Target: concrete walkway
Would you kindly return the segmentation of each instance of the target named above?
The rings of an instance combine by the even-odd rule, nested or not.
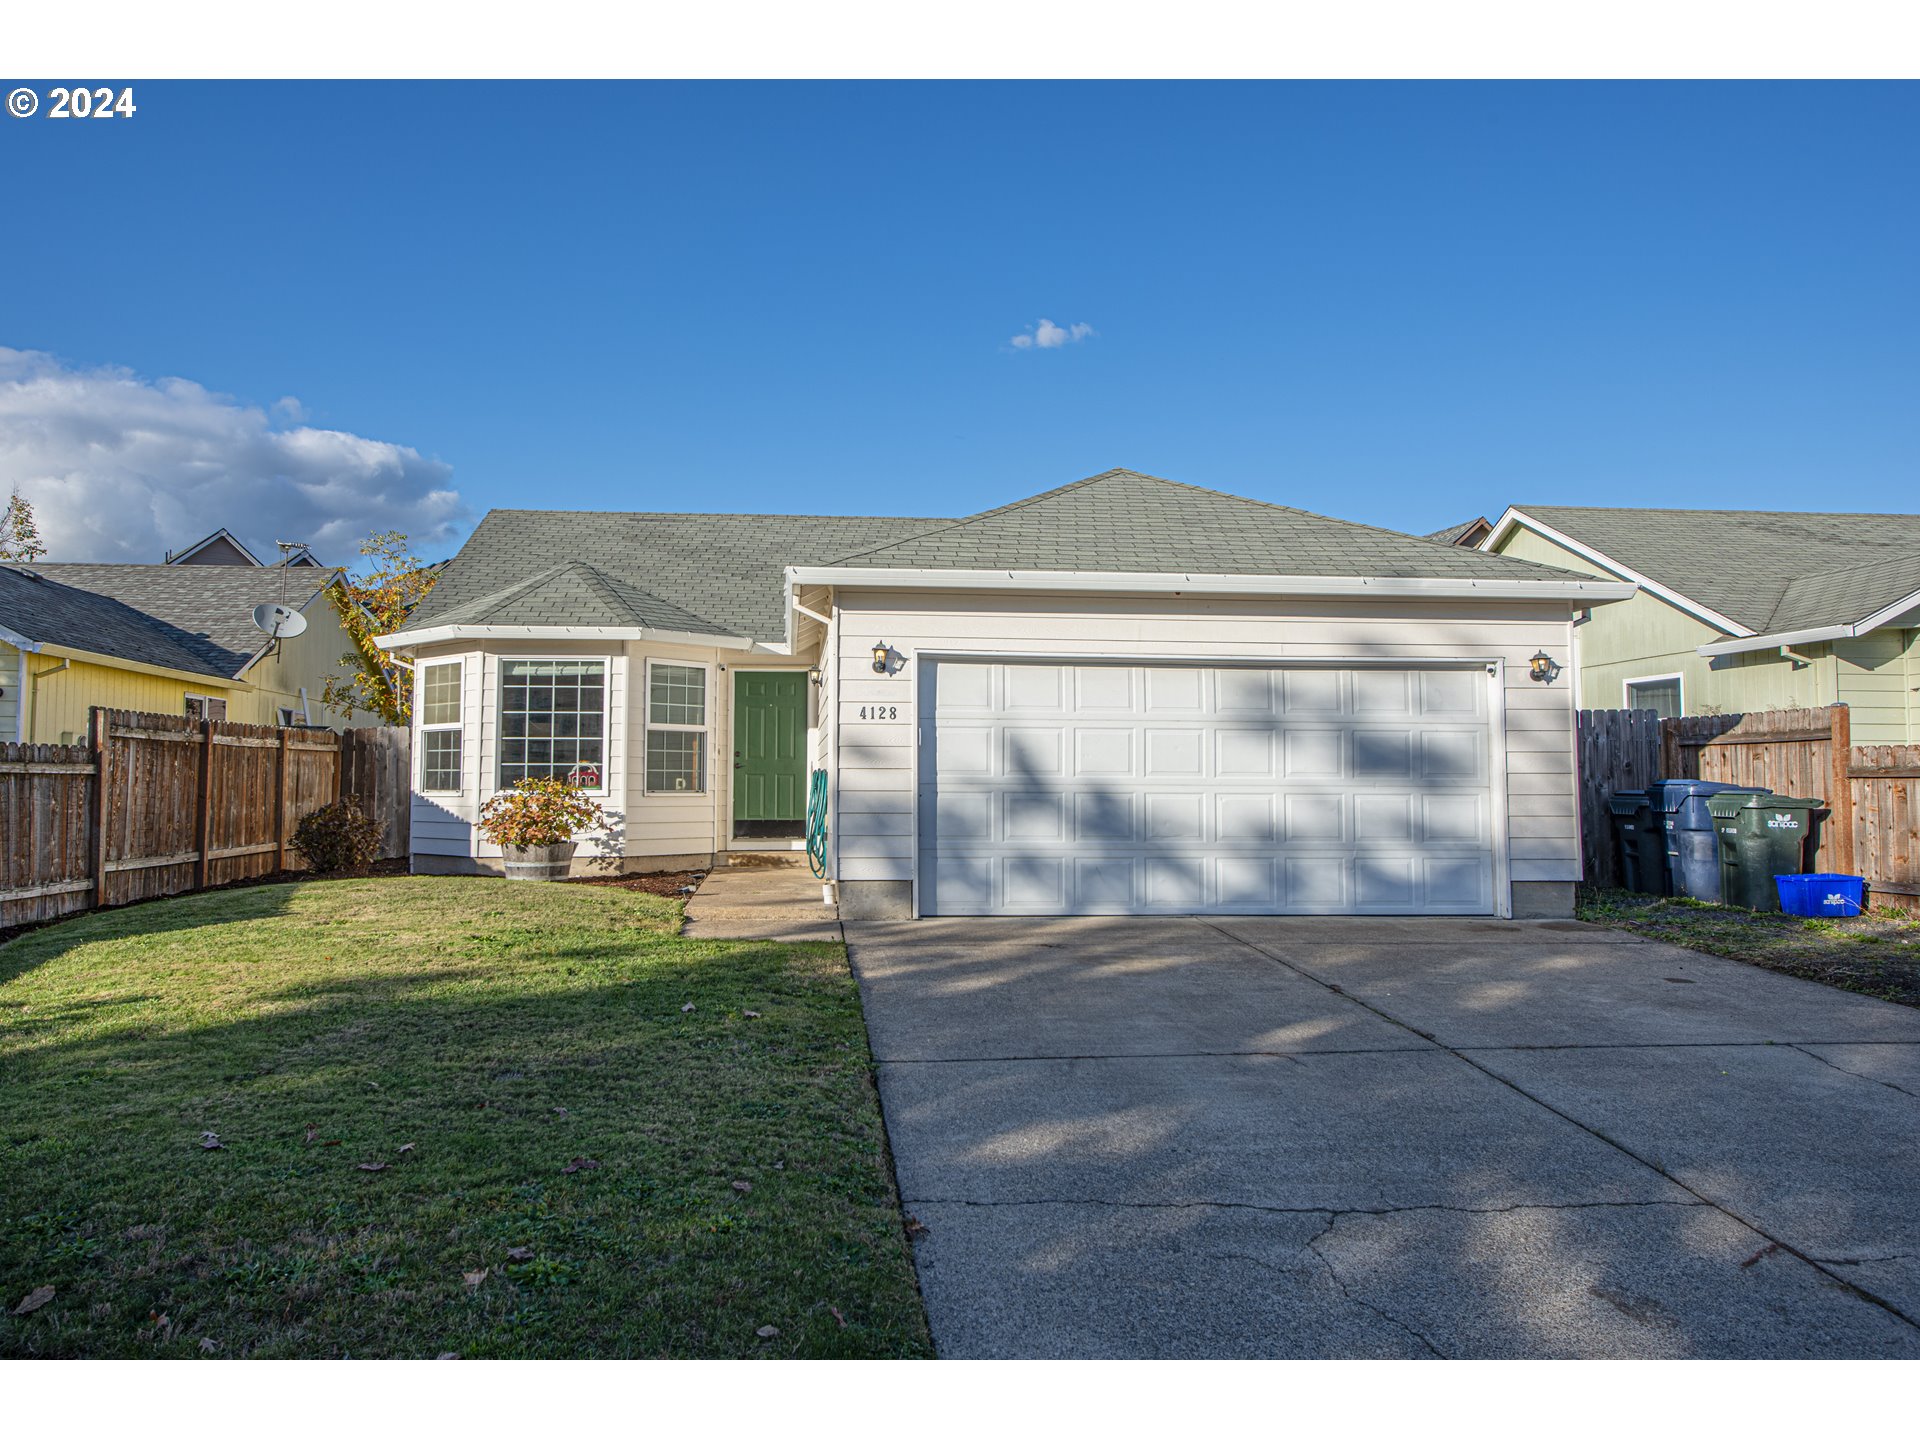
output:
[[[717,868],[709,872],[687,904],[683,934],[694,939],[764,939],[841,942],[843,936],[836,907],[822,903],[822,885],[803,860],[793,864],[741,865]]]
[[[1220,919],[969,920],[847,924],[905,1209],[924,1225],[915,1256],[937,1348],[945,1356],[1920,1356],[1920,1012],[1573,922]]]

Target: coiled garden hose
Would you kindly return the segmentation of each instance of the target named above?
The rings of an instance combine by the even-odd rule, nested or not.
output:
[[[827,872],[827,818],[828,796],[827,773],[823,770],[814,770],[811,775],[806,824],[806,841],[809,864],[814,877],[825,879]]]

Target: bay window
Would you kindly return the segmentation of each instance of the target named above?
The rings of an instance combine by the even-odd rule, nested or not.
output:
[[[525,778],[555,779],[597,792],[604,788],[606,709],[606,663],[600,660],[500,660],[500,726],[499,787],[505,789]]]

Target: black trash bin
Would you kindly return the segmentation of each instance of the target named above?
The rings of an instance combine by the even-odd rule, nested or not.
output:
[[[1775,876],[1804,874],[1807,842],[1813,835],[1813,812],[1822,808],[1822,801],[1791,796],[1722,794],[1708,798],[1707,805],[1714,819],[1725,903],[1757,911],[1781,910]]]
[[[1709,798],[1720,794],[1761,795],[1771,793],[1761,787],[1715,782],[1673,779],[1658,781],[1649,793],[1664,831],[1664,847],[1670,892],[1714,904],[1722,900],[1721,868],[1713,818],[1708,809]]]
[[[1619,791],[1610,795],[1607,802],[1612,816],[1624,887],[1641,894],[1668,895],[1664,834],[1654,815],[1652,803],[1646,791]]]

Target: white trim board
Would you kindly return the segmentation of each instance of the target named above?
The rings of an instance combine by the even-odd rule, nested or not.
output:
[[[1487,553],[1499,553],[1493,548],[1519,525],[1615,574],[1682,610],[1732,635],[1751,636],[1755,631],[1644,575],[1510,505],[1490,533],[1476,548]]]
[[[447,625],[400,631],[376,639],[375,644],[383,651],[406,649],[445,641],[501,639],[596,642],[633,640],[732,650],[755,650],[756,642],[742,637],[667,630],[641,626],[574,626],[560,625]]]
[[[1451,598],[1566,601],[1585,606],[1631,599],[1635,585],[1594,579],[1528,581],[1452,578],[1288,576],[1142,572],[1038,571],[793,566],[786,569],[790,610],[795,589],[804,584],[888,590],[918,589],[1089,592],[1116,594],[1179,594],[1366,597],[1375,598]]]

